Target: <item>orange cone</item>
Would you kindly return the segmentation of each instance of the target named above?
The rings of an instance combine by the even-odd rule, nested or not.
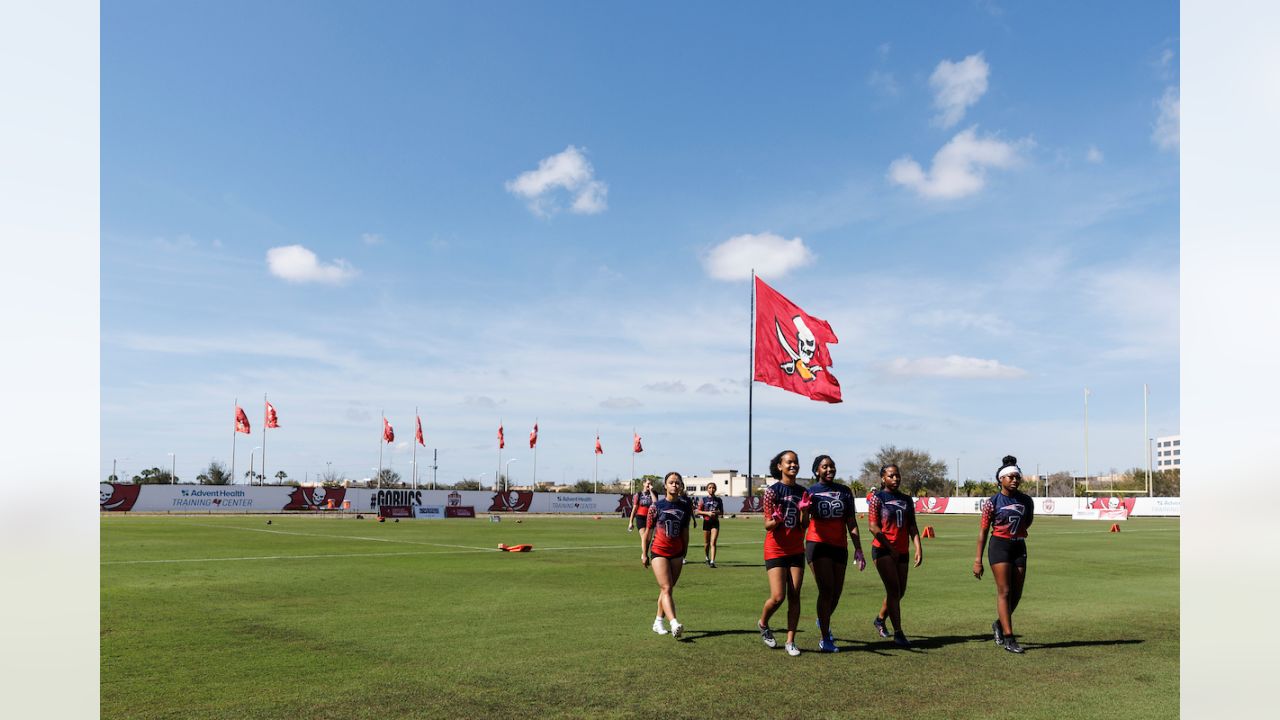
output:
[[[922,537],[927,538],[932,538],[936,537],[934,529],[932,526],[926,526],[922,532]]]
[[[1109,532],[1116,533],[1120,532],[1120,528],[1118,523],[1113,523],[1110,528]]]

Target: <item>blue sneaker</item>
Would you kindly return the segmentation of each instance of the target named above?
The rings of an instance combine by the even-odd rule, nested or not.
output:
[[[877,632],[881,638],[888,638],[890,634],[886,627],[884,619],[878,617],[873,620],[873,624]]]
[[[893,636],[893,644],[898,647],[903,648],[910,648],[911,646],[909,641],[904,633],[900,632],[895,632]]]
[[[825,637],[819,640],[818,647],[819,651],[825,653],[839,653],[839,648],[834,643],[833,639]]]

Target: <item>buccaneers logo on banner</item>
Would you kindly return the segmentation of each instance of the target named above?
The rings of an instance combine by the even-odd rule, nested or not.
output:
[[[340,507],[345,498],[346,489],[341,487],[327,488],[320,486],[313,487],[300,487],[293,490],[290,494],[283,510],[310,510],[326,508],[330,506]]]
[[[141,487],[140,485],[112,483],[100,483],[100,509],[107,511],[130,511],[138,498]]]
[[[618,505],[613,512],[618,512],[627,516],[631,515],[633,508],[633,495],[629,494],[624,494],[620,496]]]
[[[839,381],[829,372],[832,362],[826,345],[839,343],[835,333],[826,321],[810,315],[756,277],[756,297],[754,379],[817,400],[833,403],[842,402]]]
[[[948,504],[949,498],[929,496],[918,498],[915,504],[915,509],[917,513],[944,513]]]
[[[533,493],[528,491],[509,491],[505,492],[498,492],[493,495],[488,512],[504,511],[515,512],[528,512],[532,502]]]

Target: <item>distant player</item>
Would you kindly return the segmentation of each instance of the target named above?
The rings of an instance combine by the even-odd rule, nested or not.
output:
[[[1034,502],[1031,497],[1019,491],[1022,475],[1015,456],[1005,456],[997,473],[1000,492],[983,502],[979,536],[973,570],[974,577],[980,580],[983,574],[982,553],[990,532],[991,537],[988,556],[996,586],[996,606],[998,616],[992,627],[995,642],[1009,652],[1024,653],[1013,633],[1012,617],[1021,597],[1026,574],[1027,552],[1025,538],[1034,518]]]
[[[914,512],[914,503],[909,495],[899,492],[900,472],[896,464],[881,466],[880,475],[882,488],[869,498],[868,518],[869,530],[873,537],[872,557],[885,588],[886,594],[882,607],[873,624],[881,637],[889,637],[885,623],[886,615],[894,627],[893,642],[899,647],[908,648],[910,644],[901,626],[900,602],[906,591],[909,570],[908,545],[914,545],[914,566],[919,567],[924,559]]]
[[[716,568],[717,542],[719,533],[720,519],[723,515],[723,499],[716,495],[717,487],[715,483],[711,482],[706,485],[707,496],[700,499],[695,514],[703,518],[704,550],[705,562],[712,568]]]
[[[817,623],[820,630],[819,651],[824,652],[838,652],[830,627],[830,619],[839,602],[842,592],[848,560],[848,539],[852,539],[855,549],[855,561],[860,572],[866,567],[859,535],[853,491],[836,480],[836,465],[829,455],[819,455],[814,461],[812,468],[816,482],[808,488],[810,522],[805,538],[805,554],[818,587],[817,610]]]
[[[665,496],[656,500],[650,508],[647,518],[652,544],[643,551],[642,558],[643,565],[651,567],[660,590],[658,598],[658,612],[653,624],[653,632],[666,635],[668,631],[663,624],[664,617],[670,624],[670,634],[678,640],[683,632],[683,625],[677,620],[673,591],[681,573],[689,539],[689,525],[693,512],[691,504],[683,494],[684,484],[682,476],[677,472],[670,472],[664,478]]]
[[[801,504],[805,497],[805,489],[796,482],[799,466],[798,455],[793,451],[787,450],[776,455],[770,462],[770,474],[776,481],[765,490],[763,498],[764,527],[766,531],[764,546],[764,559],[771,594],[764,604],[757,626],[763,642],[770,649],[777,646],[768,622],[785,598],[787,605],[787,638],[785,649],[790,656],[798,656],[801,652],[795,644],[795,633],[798,627],[800,612],[800,591],[804,574],[804,527],[808,517],[807,505]]]
[[[642,557],[649,544],[649,528],[647,522],[647,515],[653,503],[657,498],[651,479],[645,479],[640,493],[635,494],[632,510],[632,515],[629,521],[628,531],[634,528],[639,530],[642,550]]]

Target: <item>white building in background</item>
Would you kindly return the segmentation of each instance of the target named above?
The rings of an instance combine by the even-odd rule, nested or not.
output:
[[[717,495],[724,497],[743,497],[747,487],[747,477],[732,469],[712,470],[710,476],[688,476],[684,478],[686,489],[691,495],[706,495],[706,485],[711,482],[715,482],[717,489]],[[771,478],[764,476],[755,476],[752,483],[752,489],[758,489],[774,482]]]
[[[1158,470],[1180,469],[1181,451],[1181,435],[1176,435],[1157,437],[1155,442],[1152,470]]]

